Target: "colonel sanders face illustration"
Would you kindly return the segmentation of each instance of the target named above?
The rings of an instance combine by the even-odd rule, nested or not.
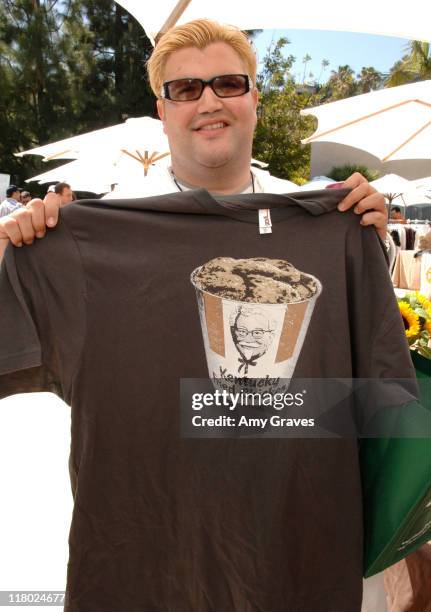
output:
[[[272,321],[262,309],[250,307],[240,306],[231,321],[231,332],[235,345],[241,356],[245,358],[245,368],[248,372],[248,366],[252,365],[256,365],[256,359],[266,353],[274,338],[275,326],[274,321]]]

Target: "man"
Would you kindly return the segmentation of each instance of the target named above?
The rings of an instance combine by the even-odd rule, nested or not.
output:
[[[7,216],[21,207],[21,189],[15,185],[10,185],[6,191],[6,198],[0,205],[0,217]]]
[[[397,206],[395,206],[391,208],[390,217],[390,222],[393,223],[399,223],[403,224],[407,222],[406,221],[403,214],[402,215],[401,209]]]
[[[31,195],[29,191],[22,191],[21,194],[21,204],[24,206],[29,203],[32,198],[31,199]]]
[[[241,191],[261,191],[281,193],[299,189],[293,183],[260,174],[265,180],[259,180],[258,173],[250,168],[253,133],[255,128],[258,97],[256,86],[256,57],[248,41],[235,42],[237,29],[230,30],[220,26],[215,40],[224,40],[199,47],[199,40],[182,47],[181,43],[172,51],[164,40],[159,43],[148,64],[151,85],[157,97],[157,108],[170,144],[172,162],[171,179],[166,185],[166,192],[202,187],[216,194],[232,194]],[[44,237],[47,228],[55,227],[62,201],[49,193],[45,200],[35,199],[27,207],[0,222],[0,257],[9,239],[16,246],[33,243],[35,237]],[[375,191],[359,173],[354,173],[343,185],[352,190],[339,205],[339,210],[344,211],[352,208],[361,218],[361,225],[375,225],[381,239],[385,241],[387,220],[384,197]],[[217,81],[206,83],[219,75],[246,74],[251,78],[231,94],[221,88],[231,85]],[[188,86],[190,91],[186,93],[179,88],[187,85],[189,77],[195,77]],[[129,196],[139,197],[138,188]],[[118,197],[125,196],[120,192]]]
[[[62,207],[70,203],[74,200],[74,196],[71,187],[67,182],[62,182],[55,184],[54,191],[60,198],[59,206]]]
[[[361,536],[359,530],[349,534],[351,514],[340,510],[341,504],[356,511],[354,526],[358,526],[361,514],[356,442],[337,444],[338,454],[318,440],[281,445],[275,455],[270,444],[249,444],[249,453],[228,444],[208,458],[207,452],[218,448],[212,442],[192,444],[180,440],[171,401],[160,400],[158,394],[176,394],[172,380],[173,367],[177,377],[191,374],[189,355],[202,357],[195,312],[182,280],[189,282],[196,237],[203,248],[219,249],[214,243],[229,225],[230,209],[209,198],[212,222],[208,230],[205,207],[189,209],[176,221],[178,206],[194,200],[193,194],[175,194],[170,225],[168,240],[161,234],[166,228],[165,209],[143,215],[123,203],[128,230],[135,231],[131,219],[152,221],[145,237],[137,229],[132,244],[156,241],[137,262],[122,248],[117,267],[104,257],[97,274],[88,275],[89,290],[84,281],[93,257],[82,257],[72,238],[68,241],[67,261],[80,259],[79,275],[70,266],[56,268],[57,262],[43,247],[55,250],[57,236],[67,239],[65,225],[39,246],[57,282],[73,286],[79,299],[72,309],[46,308],[43,287],[54,288],[53,297],[63,299],[61,288],[43,278],[32,283],[32,267],[24,267],[25,281],[36,294],[33,315],[42,319],[42,327],[28,327],[32,353],[23,365],[36,365],[40,355],[49,357],[55,370],[62,361],[50,345],[39,351],[39,337],[44,340],[45,315],[54,315],[56,328],[71,336],[60,351],[74,357],[67,363],[65,397],[87,391],[96,379],[98,393],[105,394],[90,416],[85,408],[72,411],[75,437],[83,427],[81,441],[85,450],[89,439],[93,445],[90,453],[76,447],[70,470],[80,482],[75,494],[87,497],[84,504],[77,503],[70,544],[74,557],[68,568],[75,583],[70,610],[99,609],[115,612],[126,609],[229,610],[277,610],[356,611],[360,597]],[[160,42],[149,65],[151,83],[159,98],[157,107],[170,141],[172,156],[172,183],[180,191],[203,186],[216,195],[264,191],[260,177],[250,172],[251,145],[256,118],[255,59],[245,38],[238,31],[202,20],[173,30]],[[356,330],[359,348],[375,336],[377,347],[397,336],[398,328],[389,335],[381,306],[371,322],[379,324],[375,334],[351,321],[336,309],[339,289],[314,328],[326,353],[341,360],[341,378],[351,361],[340,357],[340,345]],[[31,242],[57,223],[59,199],[34,200],[22,214],[15,213],[0,225],[0,238],[19,246]],[[341,210],[354,206],[364,225],[375,225],[383,238],[385,229],[384,201],[359,174],[345,182],[352,190],[341,204]],[[335,225],[346,220],[370,241],[379,264],[381,249],[373,232],[362,232],[351,216],[333,214]],[[284,230],[306,212],[282,220],[273,235],[280,253],[287,248]],[[308,376],[331,364],[308,344]],[[257,244],[254,223],[238,222],[238,236],[245,233],[253,248],[266,249],[269,242]],[[63,215],[79,224],[79,214],[98,219],[99,210],[73,205]],[[329,288],[333,270],[317,249],[309,249]],[[130,363],[127,384],[119,390],[117,363]],[[227,484],[232,495],[241,495],[242,485],[248,488],[241,513],[226,491]],[[354,275],[347,277],[368,306],[372,301]],[[306,251],[300,230],[291,235],[297,253]],[[81,345],[96,328],[100,331],[96,339],[85,346],[86,363],[82,364]],[[98,256],[113,248],[108,234],[102,236]],[[337,233],[332,219],[326,219],[322,238]],[[343,473],[336,496],[331,495],[338,468]],[[50,369],[44,371],[43,385],[55,387]],[[117,286],[120,296],[113,289],[111,302],[99,288]],[[330,590],[323,570],[332,565],[333,582]],[[328,248],[335,262],[345,270],[345,259]],[[242,329],[245,334],[266,329],[256,324]],[[387,271],[380,264],[380,281],[388,285]],[[174,262],[182,266],[181,273],[168,276]],[[117,589],[117,580],[133,583],[133,588]],[[344,536],[354,540],[355,552],[343,544]],[[390,322],[400,326],[399,313],[392,310]],[[372,358],[366,347],[361,357],[366,366]],[[343,316],[342,338],[334,340],[332,333],[338,331]],[[145,316],[135,299],[140,299],[152,316]],[[113,392],[121,395],[121,404],[111,405]],[[112,353],[117,360],[107,370],[105,361]],[[270,180],[275,189],[293,184]],[[358,308],[351,315],[361,321],[364,309]],[[11,267],[11,278],[18,289],[20,280]],[[124,349],[128,342],[138,344],[134,353]],[[143,403],[157,391],[153,407]],[[152,438],[141,444],[139,436],[149,432]],[[97,464],[98,478],[86,477]],[[160,244],[170,251],[162,262]],[[100,306],[109,310],[109,316],[100,317]],[[204,365],[201,358],[196,373],[202,376]],[[331,547],[321,547],[322,532]],[[80,232],[80,245],[91,248]],[[220,232],[207,237],[215,223]],[[33,251],[25,249],[16,253],[27,257]],[[266,550],[266,559],[255,553],[257,549]],[[256,471],[262,488],[254,488]],[[97,605],[90,606],[93,593],[97,593]],[[350,256],[350,267],[362,259]],[[236,248],[230,238],[223,248]],[[341,241],[350,248],[355,239]],[[120,507],[128,494],[128,508]],[[188,301],[177,298],[181,290]],[[243,464],[250,470],[244,479]],[[42,258],[32,260],[36,269]],[[75,316],[82,326],[76,331]],[[32,320],[29,310],[23,320]],[[349,457],[347,467],[340,458]]]

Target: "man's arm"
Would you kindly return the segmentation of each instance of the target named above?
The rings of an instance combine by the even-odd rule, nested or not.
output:
[[[40,238],[44,237],[47,228],[53,228],[57,224],[60,205],[60,198],[57,194],[49,192],[43,200],[39,199],[33,199],[27,205],[0,219],[0,261],[2,260],[4,252],[10,240],[15,246],[20,247],[24,244],[31,245],[34,241],[35,237]]]

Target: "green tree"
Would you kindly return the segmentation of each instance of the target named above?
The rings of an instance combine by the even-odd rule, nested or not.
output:
[[[408,48],[409,53],[400,60],[394,64],[390,71],[389,75],[386,82],[386,86],[396,86],[413,82],[429,79],[431,78],[431,48],[429,42],[414,41],[410,41]]]
[[[343,181],[345,180],[354,173],[357,172],[361,173],[369,182],[375,180],[380,177],[378,172],[367,167],[363,165],[355,164],[345,164],[347,165],[333,167],[329,173],[328,177],[336,181]]]
[[[11,174],[12,181],[19,183],[42,170],[49,170],[52,164],[42,164],[40,157],[15,158],[13,153],[87,131],[115,124],[130,116],[155,115],[155,101],[147,81],[145,63],[151,53],[152,47],[140,25],[113,0],[4,0],[0,7],[0,74],[2,86],[0,90],[0,171]]]
[[[305,82],[306,70],[306,68],[308,64],[312,59],[312,57],[308,54],[306,54],[303,59],[304,68],[302,82],[303,83]]]
[[[310,129],[314,119],[300,116],[300,110],[312,104],[313,96],[308,93],[298,93],[298,88],[291,73],[295,59],[292,55],[284,56],[283,51],[285,46],[290,43],[287,39],[282,38],[268,50],[263,62],[263,67],[258,76],[258,87],[260,91],[260,101],[258,109],[258,119],[253,150],[253,156],[268,163],[270,172],[282,178],[286,178],[298,183],[305,182],[309,176],[310,153],[310,146],[301,146],[300,141]]]
[[[358,85],[355,79],[354,71],[352,69],[349,65],[342,65],[344,66],[339,66],[337,71],[331,71],[331,75],[324,87],[326,91],[326,98],[333,100],[343,99],[347,97],[350,97],[358,93]]]
[[[112,0],[73,0],[73,19],[68,20],[67,41],[64,43],[70,45],[65,54],[73,60],[69,67],[74,84],[75,98],[80,106],[79,111],[82,127],[92,129],[117,123],[129,116],[156,115],[155,99],[150,89],[147,79],[145,64],[151,53],[153,48],[139,23],[117,3]]]
[[[357,75],[358,81],[358,93],[368,93],[373,90],[376,90],[382,87],[384,80],[383,74],[379,72],[373,67],[362,67],[361,72]]]
[[[0,171],[11,174],[12,180],[22,180],[41,168],[40,159],[34,158],[26,158],[20,159],[13,156],[14,152],[63,136],[73,114],[73,106],[68,85],[67,71],[59,45],[61,34],[62,21],[55,3],[50,3],[39,0],[5,0],[0,6],[0,38],[2,46],[0,60],[0,72],[3,76],[0,97],[0,129],[2,136],[0,144]]]
[[[318,80],[318,83],[320,83],[322,76],[327,67],[329,67],[330,63],[327,59],[323,59],[321,63],[321,69]]]

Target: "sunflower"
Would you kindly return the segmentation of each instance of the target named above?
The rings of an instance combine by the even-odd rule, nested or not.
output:
[[[416,299],[418,302],[427,313],[428,314],[430,314],[431,308],[431,302],[424,296],[418,292],[416,292],[415,295]]]
[[[408,303],[403,301],[398,301],[400,312],[402,316],[405,329],[405,333],[407,338],[411,339],[419,335],[420,331],[420,327],[419,316],[416,314]]]

